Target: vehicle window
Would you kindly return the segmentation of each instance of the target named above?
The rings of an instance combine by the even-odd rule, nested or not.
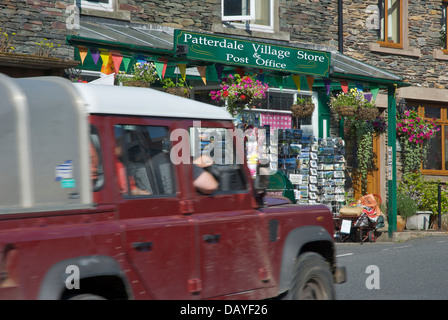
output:
[[[96,128],[91,124],[90,133],[90,148],[89,153],[90,151],[91,169],[91,179],[94,193],[100,190],[104,185],[104,176],[103,165],[101,155],[101,147],[100,143],[99,134]]]
[[[174,167],[170,160],[170,147],[169,132],[168,128],[160,126],[115,125],[115,165],[117,176],[118,185],[120,192],[123,196],[165,196],[174,195],[176,190],[174,181]]]
[[[213,161],[213,165],[204,169],[208,171],[215,177],[219,184],[218,189],[215,193],[234,193],[246,191],[248,187],[242,165],[244,162],[244,158],[243,135],[232,129],[194,127],[190,129],[191,153],[194,159],[202,155],[210,157]]]

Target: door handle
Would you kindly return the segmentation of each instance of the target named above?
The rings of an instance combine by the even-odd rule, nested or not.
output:
[[[152,248],[152,242],[136,242],[132,243],[132,248],[136,249],[138,251],[147,252],[145,251],[150,251]]]
[[[212,235],[203,235],[203,240],[208,243],[218,243],[220,239],[221,235],[219,234],[216,234]]]

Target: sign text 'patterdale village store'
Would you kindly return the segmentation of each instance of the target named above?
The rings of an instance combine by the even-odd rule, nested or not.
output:
[[[201,33],[190,32],[183,30],[176,30],[174,37],[175,50],[180,46],[188,46],[186,57],[192,60],[199,60],[257,68],[268,69],[287,72],[306,74],[316,76],[329,77],[330,59],[331,54],[327,52],[275,45],[271,44],[240,39],[231,38]]]

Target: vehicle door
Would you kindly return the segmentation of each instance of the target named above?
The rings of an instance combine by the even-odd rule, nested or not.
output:
[[[194,190],[192,195],[194,212],[193,216],[197,224],[197,235],[200,263],[200,276],[203,288],[201,295],[203,299],[241,292],[245,292],[274,285],[269,280],[269,264],[266,247],[267,229],[263,227],[263,218],[260,212],[256,210],[247,168],[243,166],[244,160],[244,147],[242,137],[234,139],[233,134],[232,124],[228,122],[211,122],[202,121],[199,127],[189,128],[193,157],[197,156],[198,152],[211,156],[215,162],[210,171],[218,178],[219,188],[211,195],[204,195]],[[253,295],[253,298],[260,298],[260,295]]]
[[[193,223],[190,217],[183,214],[182,196],[184,192],[179,180],[180,167],[172,164],[169,157],[170,147],[170,131],[175,128],[174,121],[160,119],[121,117],[112,117],[111,123],[114,139],[113,149],[115,165],[115,181],[119,218],[125,230],[125,251],[132,265],[151,296],[156,299],[189,299],[194,298],[188,290],[188,281],[194,277],[195,269],[191,262],[195,256]]]

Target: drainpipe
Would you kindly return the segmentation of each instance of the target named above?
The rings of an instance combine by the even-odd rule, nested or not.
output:
[[[343,53],[343,0],[338,0],[338,50],[342,55]]]

